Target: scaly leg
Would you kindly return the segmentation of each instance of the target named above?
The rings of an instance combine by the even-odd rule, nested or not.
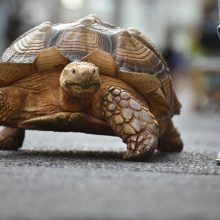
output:
[[[167,123],[167,127],[165,132],[162,138],[159,141],[157,150],[158,149],[159,151],[170,152],[178,152],[182,150],[183,148],[183,143],[180,137],[180,135],[178,131],[174,126],[172,121],[170,120],[168,120]]]
[[[149,111],[148,107],[144,106],[141,102],[137,100],[128,92],[120,88],[110,87],[104,95],[102,102],[101,113],[115,133],[127,144],[127,151],[124,156],[125,159],[130,159],[134,160],[141,159],[145,159],[149,157],[153,153],[157,146],[159,133],[159,130],[157,122],[154,117]]]
[[[16,128],[8,127],[4,127],[0,132],[0,150],[16,150],[22,147],[23,142],[25,134],[25,130]]]

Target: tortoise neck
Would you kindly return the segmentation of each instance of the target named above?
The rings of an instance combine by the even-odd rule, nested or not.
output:
[[[81,112],[86,110],[89,106],[92,100],[93,96],[93,95],[90,96],[86,98],[79,98],[72,95],[71,95],[64,90],[62,90],[62,97],[61,99],[63,103],[61,104],[63,104],[62,108],[64,107],[65,109],[63,110],[72,111],[77,112],[75,111]]]

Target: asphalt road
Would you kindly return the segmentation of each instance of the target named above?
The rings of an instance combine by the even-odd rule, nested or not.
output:
[[[175,121],[181,133],[185,143],[185,147],[182,153],[167,154],[157,153],[147,162],[128,162],[122,160],[122,154],[126,146],[117,138],[81,134],[28,131],[23,149],[16,152],[0,152],[0,220],[7,219],[13,220],[38,219],[95,219],[99,220],[110,219],[149,219],[162,220],[196,219],[201,220],[220,219],[220,166],[216,165],[215,159],[220,148],[220,116],[211,112],[200,114],[196,114],[192,112],[187,104],[187,97],[183,96],[184,108],[181,116],[176,117]]]

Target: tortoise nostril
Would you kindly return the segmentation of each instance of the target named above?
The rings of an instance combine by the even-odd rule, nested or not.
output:
[[[72,73],[75,74],[75,69],[72,69]]]
[[[93,68],[93,74],[97,73],[96,72],[95,68],[94,70]]]

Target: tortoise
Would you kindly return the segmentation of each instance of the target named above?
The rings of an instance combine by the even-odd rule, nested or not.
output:
[[[5,127],[0,133],[0,150],[18,150],[22,145],[26,129],[81,132],[95,134],[118,136],[127,144],[127,150],[123,157],[130,160],[146,159],[150,157],[156,148],[160,151],[182,151],[183,143],[177,130],[173,125],[172,116],[180,113],[181,105],[173,89],[168,66],[158,49],[140,31],[133,29],[122,29],[106,22],[94,15],[90,15],[74,22],[63,24],[53,24],[49,22],[45,22],[25,33],[17,39],[5,50],[0,59],[0,125]]]

